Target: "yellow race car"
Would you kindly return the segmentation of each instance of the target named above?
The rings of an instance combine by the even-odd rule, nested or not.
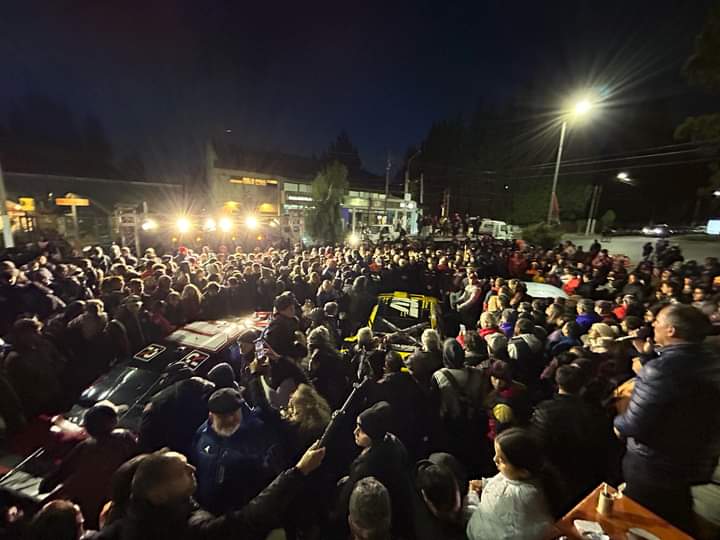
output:
[[[373,330],[373,334],[384,339],[388,348],[397,352],[404,358],[420,347],[420,338],[423,331],[429,328],[437,330],[442,335],[442,319],[439,302],[436,297],[397,291],[392,293],[385,293],[378,295],[378,300],[371,313],[367,325]],[[345,340],[348,346],[357,341],[357,336],[352,336]]]

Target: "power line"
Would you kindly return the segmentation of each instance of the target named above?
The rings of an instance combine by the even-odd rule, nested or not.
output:
[[[707,158],[700,158],[692,160],[685,160],[662,163],[655,163],[634,165],[633,168],[637,169],[652,168],[688,164],[703,163],[707,163],[718,160],[714,157],[709,157]],[[562,168],[558,176],[568,176],[587,175],[608,172],[617,172],[617,168],[613,167],[614,168],[597,169],[585,171],[563,171]],[[546,178],[550,177],[550,173],[542,174],[520,177],[510,177],[511,180],[520,180]]]

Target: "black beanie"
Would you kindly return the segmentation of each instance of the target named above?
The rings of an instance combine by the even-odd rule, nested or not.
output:
[[[385,401],[381,401],[367,409],[358,416],[358,422],[362,430],[374,441],[382,440],[391,426],[391,407],[389,403]]]

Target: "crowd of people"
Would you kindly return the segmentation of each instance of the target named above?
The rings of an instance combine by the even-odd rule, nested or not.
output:
[[[552,535],[554,522],[600,483],[628,483],[624,493],[674,525],[703,539],[720,532],[720,360],[713,342],[720,326],[720,265],[716,258],[686,262],[678,249],[646,250],[639,265],[609,254],[596,240],[587,251],[567,241],[551,250],[481,237],[439,244],[406,238],[394,243],[247,250],[224,247],[133,254],[128,247],[90,248],[80,258],[68,258],[45,244],[23,262],[0,262],[0,334],[3,338],[0,377],[0,440],[9,448],[36,419],[66,412],[93,381],[150,343],[157,343],[186,323],[273,311],[268,328],[247,330],[238,337],[239,359],[217,365],[203,378],[187,369],[148,401],[137,431],[120,428],[123,406],[102,400],[88,409],[83,419],[84,437],[43,479],[39,490],[47,495],[36,512],[15,505],[4,509],[3,533],[15,538],[107,540],[265,538],[275,529],[297,539],[541,539]],[[444,316],[418,334],[414,353],[394,351],[390,335],[367,325],[379,293],[399,291],[437,297]],[[565,293],[533,298],[528,283],[554,285]]]

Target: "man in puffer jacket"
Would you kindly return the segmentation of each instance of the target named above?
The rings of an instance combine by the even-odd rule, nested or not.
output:
[[[686,305],[672,304],[660,311],[654,324],[655,343],[659,346],[659,355],[644,365],[639,374],[626,412],[614,420],[616,434],[627,439],[627,452],[623,461],[623,473],[628,485],[627,495],[677,526],[690,531],[692,511],[691,486],[707,482],[711,477],[720,452],[720,362],[717,355],[701,344],[709,330],[708,320],[698,309]],[[646,344],[640,340],[635,346],[641,348]]]

